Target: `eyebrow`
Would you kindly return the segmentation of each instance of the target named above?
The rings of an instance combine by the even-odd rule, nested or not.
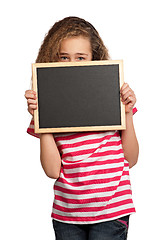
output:
[[[84,53],[77,53],[77,55],[87,55],[88,57],[88,54]]]
[[[77,53],[74,55],[84,55],[88,56],[88,54],[84,53]],[[69,55],[69,54],[65,52],[61,52],[58,54],[63,55]]]
[[[68,55],[68,53],[62,52],[58,53],[61,55]]]

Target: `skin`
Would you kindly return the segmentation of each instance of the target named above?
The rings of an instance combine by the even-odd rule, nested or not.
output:
[[[134,128],[133,120],[133,116],[132,109],[136,102],[136,98],[134,93],[127,83],[124,83],[121,89],[121,99],[124,105],[125,103],[126,121],[126,130],[121,131],[122,146],[123,148],[125,158],[129,163],[130,168],[134,166],[137,162],[138,158],[139,148]],[[45,172],[48,177],[56,179],[59,177],[61,168],[61,158],[52,133],[45,133],[40,135],[40,158],[42,166]],[[91,47],[89,39],[81,36],[79,37],[73,37],[63,40],[61,43],[59,54],[59,62],[66,62],[87,61],[92,61],[92,54]],[[24,93],[27,100],[28,108],[29,113],[33,116],[34,112],[37,108],[37,97],[35,92],[31,90],[28,90]]]

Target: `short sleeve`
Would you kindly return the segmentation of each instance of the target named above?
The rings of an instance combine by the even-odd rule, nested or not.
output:
[[[138,111],[136,107],[134,107],[133,110],[133,115]]]
[[[33,117],[28,128],[27,129],[27,133],[35,137],[39,138],[39,134],[35,133],[34,130],[34,120]]]

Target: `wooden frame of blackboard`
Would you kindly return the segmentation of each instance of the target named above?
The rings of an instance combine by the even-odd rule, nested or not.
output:
[[[119,95],[119,100],[118,98],[120,109],[119,108],[120,114],[120,124],[103,125],[103,124],[95,126],[67,126],[61,127],[63,126],[57,127],[40,127],[39,120],[39,105],[38,103],[38,108],[34,111],[34,125],[35,133],[52,133],[73,132],[94,131],[120,130],[122,130],[126,129],[125,116],[125,107],[120,98],[120,89],[122,86],[124,82],[123,64],[123,60],[101,60],[99,61],[93,61],[71,62],[65,62],[43,63],[36,63],[32,64],[32,73],[33,85],[33,89],[36,93],[38,98],[38,102],[39,102],[40,95],[38,93],[38,84],[39,80],[37,74],[39,70],[39,69],[58,68],[73,67],[94,66],[107,66],[105,65],[112,66],[118,66],[119,71],[118,76],[119,74],[119,87],[118,91]],[[61,99],[57,99],[58,103]]]

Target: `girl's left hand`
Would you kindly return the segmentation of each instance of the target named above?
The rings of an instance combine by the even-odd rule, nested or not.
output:
[[[133,90],[131,89],[127,83],[124,83],[122,87],[121,88],[120,92],[121,96],[121,100],[123,103],[124,105],[125,103],[125,112],[127,113],[132,112],[132,110],[136,102],[136,97]]]

